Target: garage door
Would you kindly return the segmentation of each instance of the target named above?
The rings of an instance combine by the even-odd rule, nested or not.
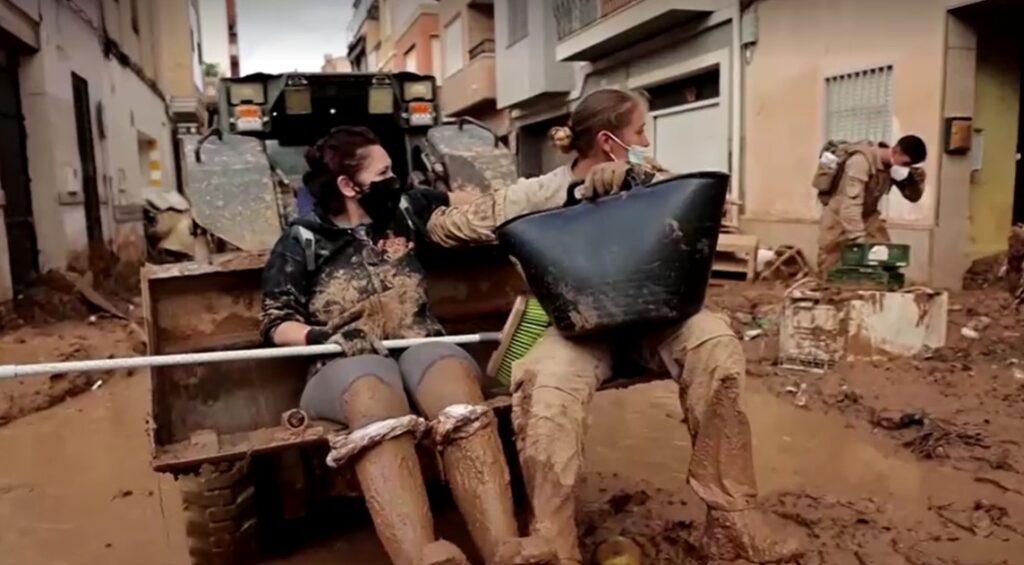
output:
[[[656,160],[669,170],[678,173],[713,170],[718,171],[729,171],[729,165],[727,116],[719,98],[692,104],[658,111],[652,114],[654,151]]]

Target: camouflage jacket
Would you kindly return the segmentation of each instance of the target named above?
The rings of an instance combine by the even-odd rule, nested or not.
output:
[[[838,216],[848,236],[854,238],[863,236],[865,232],[865,221],[880,213],[879,208],[883,198],[894,185],[909,202],[917,202],[922,198],[926,179],[923,168],[913,166],[911,175],[902,181],[894,182],[873,144],[860,144],[853,147],[854,152],[847,160],[835,194],[826,205]]]
[[[284,322],[293,321],[330,329],[334,334],[355,328],[378,340],[443,335],[443,329],[428,309],[424,271],[412,250],[410,235],[397,223],[394,229],[379,234],[370,224],[355,226],[337,226],[328,216],[314,213],[295,220],[277,242],[264,268],[262,286],[261,336],[269,345],[275,329]],[[437,205],[448,203],[446,196],[439,193]]]

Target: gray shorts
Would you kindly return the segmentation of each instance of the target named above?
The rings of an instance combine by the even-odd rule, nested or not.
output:
[[[412,347],[404,352],[397,361],[391,358],[378,355],[364,355],[331,360],[317,370],[305,386],[299,406],[312,418],[327,420],[347,424],[341,410],[341,399],[349,387],[360,378],[367,377],[377,378],[399,390],[405,389],[410,394],[414,392],[429,369],[438,361],[454,357],[466,360],[475,370],[478,376],[483,374],[474,359],[460,347],[446,343],[433,343]]]

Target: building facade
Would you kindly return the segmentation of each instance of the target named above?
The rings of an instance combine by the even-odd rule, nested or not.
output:
[[[352,72],[352,66],[348,58],[344,56],[334,56],[329,53],[324,55],[324,62],[321,68],[321,72],[328,73],[337,73]]]
[[[866,137],[891,141],[909,132],[921,136],[929,146],[927,190],[921,203],[909,203],[893,190],[882,206],[894,240],[912,245],[910,278],[945,288],[958,288],[972,260],[1004,250],[1011,223],[1024,221],[1024,173],[1021,169],[1021,72],[1024,44],[1015,30],[1024,19],[1024,7],[1018,2],[998,0],[910,0],[896,4],[875,0],[842,1],[837,3],[776,0],[755,5],[759,34],[745,52],[744,165],[744,226],[769,244],[794,243],[813,252],[819,209],[805,180],[813,169],[822,141],[828,138]],[[966,143],[952,134],[958,126],[967,129]],[[803,24],[791,24],[798,10]],[[807,58],[794,57],[796,52],[815,54]],[[888,14],[884,19],[875,16],[882,9]]]
[[[348,27],[350,41],[347,55],[353,70],[367,72],[391,72],[406,71],[429,75],[440,76],[440,41],[438,23],[439,3],[435,0],[354,0],[353,5],[353,15]]]
[[[1011,0],[733,0],[556,0],[550,4],[515,0],[495,0],[497,44],[498,107],[510,109],[522,173],[535,175],[564,161],[545,145],[547,128],[564,123],[570,108],[583,94],[605,86],[644,90],[650,98],[651,120],[647,127],[656,158],[673,171],[724,170],[732,174],[731,198],[740,204],[736,212],[744,230],[760,236],[762,245],[796,244],[812,259],[815,255],[820,206],[810,183],[820,148],[827,139],[871,139],[890,142],[909,132],[923,137],[930,149],[927,190],[921,203],[909,203],[893,192],[882,205],[895,240],[912,246],[910,279],[948,288],[958,288],[971,260],[1004,250],[1011,223],[1024,221],[1024,174],[1020,154],[1024,148],[1021,120],[1021,38],[1012,29],[1024,20],[1024,4]]]
[[[197,3],[187,0],[0,0],[0,146],[0,184],[3,190],[4,236],[0,242],[0,301],[11,299],[14,289],[29,284],[37,273],[74,266],[92,268],[103,253],[123,261],[142,261],[145,251],[142,220],[142,191],[145,185],[174,190],[176,183],[173,119],[199,121],[201,77],[195,66],[200,59]]]
[[[493,2],[476,0],[441,0],[439,14],[441,25],[440,80],[444,79],[440,104],[445,116],[465,116],[474,118],[484,123],[500,136],[507,136],[510,128],[507,110],[498,110],[497,105],[497,91],[495,51],[495,18]]]

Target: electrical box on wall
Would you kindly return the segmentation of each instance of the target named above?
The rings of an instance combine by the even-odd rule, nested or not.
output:
[[[970,151],[972,146],[973,122],[972,118],[968,117],[950,117],[945,119],[945,145],[944,150],[947,154],[956,155],[961,155],[966,154]]]

